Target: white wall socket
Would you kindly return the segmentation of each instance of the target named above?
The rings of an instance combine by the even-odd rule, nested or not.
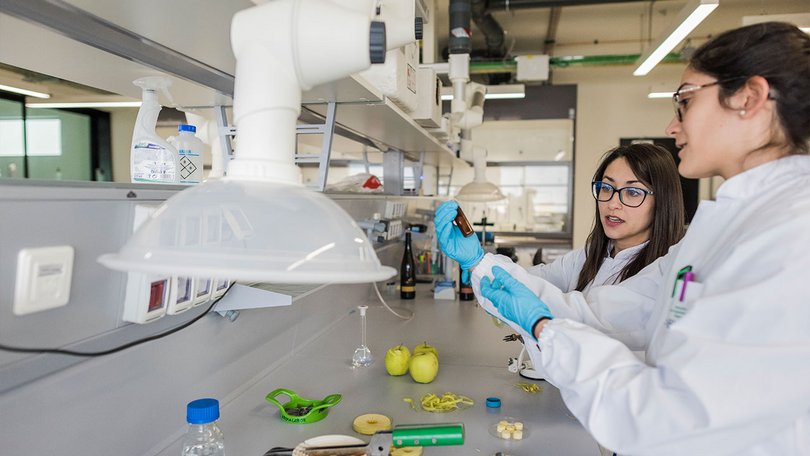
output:
[[[55,246],[50,247],[23,249],[18,254],[13,313],[19,316],[42,311],[63,306],[69,302],[74,255],[74,249],[70,246]]]

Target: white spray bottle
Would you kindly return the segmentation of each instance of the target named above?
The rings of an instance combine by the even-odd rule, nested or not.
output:
[[[166,141],[157,135],[155,129],[159,113],[162,108],[158,100],[157,91],[161,90],[171,99],[168,91],[171,81],[167,78],[159,76],[151,76],[137,79],[132,83],[142,88],[142,104],[138,113],[133,133],[131,148],[131,180],[135,183],[174,183],[178,181],[179,159],[177,150]]]

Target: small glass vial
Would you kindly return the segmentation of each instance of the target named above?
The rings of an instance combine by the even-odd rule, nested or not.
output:
[[[183,441],[182,456],[224,456],[224,438],[217,422],[220,416],[219,403],[216,399],[206,398],[190,402],[187,406],[187,420],[189,427]]]

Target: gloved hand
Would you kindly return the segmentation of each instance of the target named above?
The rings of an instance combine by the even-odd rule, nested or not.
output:
[[[478,240],[477,236],[472,235],[468,237],[464,237],[458,227],[453,224],[453,221],[457,215],[458,205],[457,201],[449,201],[444,203],[436,210],[434,218],[434,224],[441,249],[450,258],[458,262],[463,270],[468,270],[478,264],[484,256],[484,252]]]
[[[528,333],[532,335],[535,324],[542,318],[554,319],[551,312],[545,303],[527,287],[516,279],[499,266],[494,266],[492,270],[494,282],[487,277],[482,278],[480,285],[481,294],[492,302],[502,316],[518,325]]]

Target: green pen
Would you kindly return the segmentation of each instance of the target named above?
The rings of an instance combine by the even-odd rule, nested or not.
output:
[[[674,297],[676,292],[677,282],[682,279],[684,275],[692,270],[692,266],[691,265],[687,265],[679,270],[676,276],[676,278],[673,284],[673,288],[672,292],[671,297]]]

